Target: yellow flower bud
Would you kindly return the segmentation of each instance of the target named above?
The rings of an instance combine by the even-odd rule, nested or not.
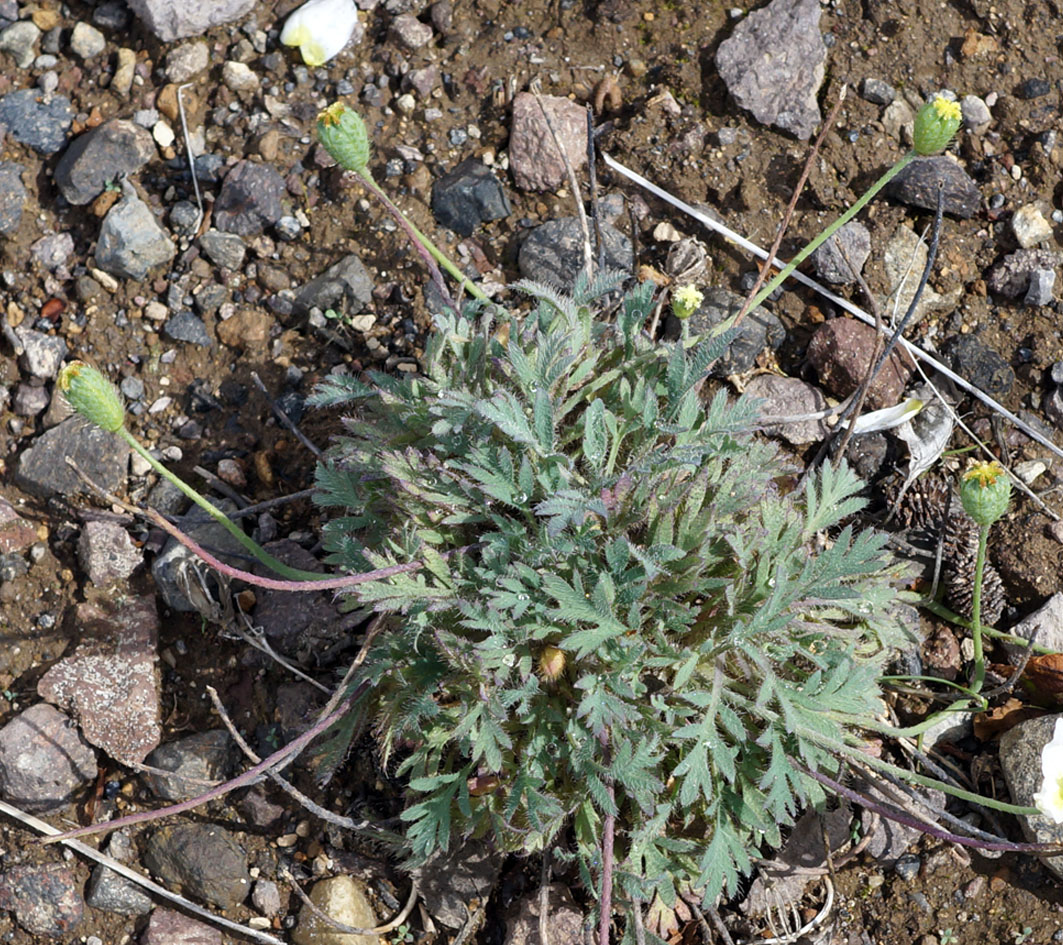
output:
[[[336,102],[319,113],[317,121],[318,138],[329,153],[345,170],[360,171],[367,167],[369,156],[368,135],[363,121],[359,115],[340,102]]]
[[[919,155],[925,156],[934,155],[943,151],[960,126],[962,115],[960,105],[956,102],[948,100],[944,96],[938,95],[920,109],[915,118],[913,137],[914,149]]]
[[[552,645],[546,645],[539,657],[539,671],[544,680],[551,683],[556,682],[564,673],[566,666],[566,656],[562,650]]]
[[[961,502],[965,511],[978,524],[984,526],[991,525],[1006,513],[1010,500],[1011,486],[1009,478],[999,463],[995,460],[990,462],[976,462],[964,473],[960,489]]]
[[[704,299],[703,294],[691,283],[674,290],[672,301],[672,310],[675,317],[681,320],[688,319],[700,306]]]
[[[58,375],[57,382],[60,391],[75,411],[95,425],[109,432],[118,432],[124,425],[124,407],[119,392],[99,370],[82,361],[74,361],[64,366]]]

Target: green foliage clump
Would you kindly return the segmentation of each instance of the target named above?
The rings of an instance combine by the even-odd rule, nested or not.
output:
[[[526,283],[538,306],[527,316],[440,316],[419,377],[330,377],[315,396],[319,405],[348,405],[354,413],[317,473],[321,504],[338,511],[323,533],[332,564],[354,572],[421,560],[424,568],[356,588],[359,601],[393,616],[354,683],[369,684],[359,710],[408,784],[405,853],[412,864],[466,836],[489,836],[498,848],[528,852],[546,848],[577,859],[589,889],[597,889],[603,816],[616,816],[617,891],[620,896],[674,903],[677,887],[698,889],[708,901],[734,888],[754,857],[780,842],[780,827],[824,794],[805,769],[837,774],[840,754],[859,744],[858,727],[879,710],[877,675],[904,633],[890,611],[897,572],[877,534],[827,531],[861,506],[853,473],[826,468],[797,494],[774,448],[752,437],[755,402],[700,395],[700,385],[729,338],[659,347],[641,331],[654,303],[650,284],[628,293],[611,324],[594,317],[594,287],[571,299]]]

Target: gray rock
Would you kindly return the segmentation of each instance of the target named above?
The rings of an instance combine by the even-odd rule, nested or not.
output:
[[[88,204],[105,189],[105,185],[123,176],[134,174],[156,155],[156,148],[150,132],[130,120],[114,119],[78,136],[65,151],[55,168],[55,180],[66,200],[75,206]]]
[[[255,0],[128,0],[129,7],[148,29],[164,42],[201,35],[212,27],[232,22],[246,16],[255,5]]]
[[[425,864],[412,872],[420,882],[421,895],[429,912],[436,921],[451,929],[459,929],[467,919],[466,903],[474,899],[487,900],[498,878],[503,858],[498,852],[492,851],[487,843],[477,840],[470,840],[448,851],[434,853]]]
[[[219,195],[214,205],[213,222],[218,230],[243,236],[257,235],[280,218],[284,212],[281,201],[285,188],[283,178],[269,165],[243,160],[234,165],[224,178]]]
[[[146,204],[140,200],[131,184],[123,182],[123,199],[108,211],[101,225],[95,255],[98,267],[113,275],[138,281],[144,279],[153,267],[169,263],[176,254],[176,249]]]
[[[206,786],[203,782],[221,781],[229,776],[236,760],[235,746],[226,731],[218,729],[195,734],[158,746],[147,758],[147,765],[173,773],[169,776],[146,772],[143,777],[148,788],[159,798],[169,801],[183,801],[203,793]]]
[[[92,9],[92,23],[102,29],[112,31],[122,31],[128,28],[130,20],[129,10],[123,0],[104,0]]]
[[[862,81],[860,93],[865,100],[881,106],[887,106],[895,100],[897,94],[895,89],[883,80],[867,77]]]
[[[964,127],[976,133],[985,131],[992,119],[991,112],[983,99],[974,95],[967,95],[961,101],[961,109]]]
[[[163,327],[164,334],[173,340],[197,345],[203,347],[211,347],[213,342],[202,319],[189,310],[182,310],[167,319]]]
[[[1063,264],[1063,253],[1054,250],[1036,249],[1021,249],[1005,257],[991,268],[987,281],[990,291],[1007,299],[1015,299],[1027,292],[1033,272],[1044,269],[1054,270]]]
[[[870,253],[870,231],[859,221],[851,221],[842,227],[813,253],[812,261],[818,275],[821,279],[834,284],[850,285],[856,282]]]
[[[710,366],[709,375],[716,377],[723,377],[748,371],[754,366],[757,356],[766,348],[777,349],[785,339],[785,330],[778,317],[761,306],[747,314],[739,326],[738,333],[725,350],[723,355]],[[721,323],[737,314],[744,302],[744,297],[721,287],[706,290],[701,306],[690,317],[688,322],[690,334],[698,336],[707,336]],[[680,335],[680,321],[669,313],[665,321],[664,338],[675,341]]]
[[[191,823],[163,827],[153,833],[144,848],[143,864],[164,883],[195,899],[199,899],[222,909],[235,908],[245,900],[251,888],[251,879],[247,869],[246,853],[225,828],[208,824]]]
[[[884,311],[897,310],[903,318],[915,296],[928,256],[928,244],[909,226],[899,224],[886,245],[883,261],[890,293],[879,301]],[[963,288],[958,286],[943,296],[928,284],[918,299],[915,310],[908,324],[912,328],[931,312],[951,312],[959,303]]]
[[[584,269],[583,236],[579,221],[576,217],[562,217],[542,224],[530,232],[519,250],[518,265],[523,277],[567,290],[571,288]],[[609,224],[602,224],[602,233],[605,249],[605,268],[630,272],[633,255],[630,238]]]
[[[278,915],[281,910],[282,905],[279,887],[276,883],[269,880],[259,879],[255,883],[252,893],[252,906],[262,914],[268,916]]]
[[[1024,304],[1039,307],[1051,304],[1054,300],[1054,287],[1056,279],[1056,271],[1049,269],[1037,269],[1031,275],[1027,292],[1024,298]]]
[[[330,628],[335,628],[341,619],[334,595],[329,592],[293,594],[287,591],[260,588],[256,591],[255,622],[269,640],[286,652],[304,649],[300,641],[305,637],[321,640]],[[267,544],[266,549],[286,565],[308,571],[323,571],[323,566],[306,550],[288,538]],[[263,567],[256,567],[256,571],[264,574],[269,573]]]
[[[907,882],[914,880],[918,875],[922,865],[921,858],[915,854],[904,854],[897,859],[894,865],[894,869],[899,878]]]
[[[542,96],[543,105],[562,149],[559,150],[538,102],[532,94],[523,92],[514,97],[509,145],[510,165],[516,186],[522,191],[555,191],[567,180],[567,173],[562,155],[563,151],[576,173],[586,164],[587,132],[586,109],[579,104],[561,96]]]
[[[0,235],[6,236],[15,232],[18,228],[28,193],[22,182],[22,175],[25,169],[22,165],[12,162],[0,162]]]
[[[433,30],[430,25],[420,22],[417,17],[409,13],[404,13],[395,17],[390,26],[389,33],[397,42],[408,50],[413,51],[421,48],[431,41],[433,37]]]
[[[72,234],[65,232],[47,234],[34,242],[31,246],[31,253],[33,257],[43,268],[54,272],[66,266],[74,250],[74,244]]]
[[[554,883],[547,888],[547,941],[552,945],[580,945],[584,942],[583,929],[584,914],[576,905],[567,887],[559,883]],[[511,904],[506,913],[504,945],[540,945],[539,917],[540,913],[540,891],[536,889],[527,893]]]
[[[1036,644],[1048,648],[1054,652],[1063,652],[1063,593],[1056,592],[1037,610],[1027,616],[1009,629],[1008,633],[1030,640],[1036,636]],[[1005,640],[1001,643],[1010,659],[1018,661],[1025,653],[1025,647]]]
[[[140,939],[141,945],[222,945],[223,937],[220,929],[198,921],[180,912],[158,906],[151,913],[148,925]]]
[[[899,142],[903,140],[907,143],[911,144],[915,114],[907,102],[902,98],[898,97],[885,108],[882,115],[883,128],[890,137]]]
[[[19,458],[15,479],[17,485],[31,494],[45,499],[55,495],[69,497],[90,491],[66,461],[69,456],[94,482],[107,491],[118,492],[125,478],[130,448],[115,436],[87,423],[79,417],[73,415],[40,435]]]
[[[510,214],[511,207],[502,185],[487,166],[475,158],[469,158],[459,164],[452,170],[435,182],[432,189],[431,208],[438,222],[462,236],[470,236],[481,223],[503,218]]]
[[[62,658],[41,677],[36,688],[42,698],[75,716],[87,741],[121,763],[140,763],[158,744],[161,737],[159,702],[155,669],[158,623],[154,594],[139,597],[125,596],[121,601],[83,602],[76,606],[75,619],[80,639],[73,653]]]
[[[7,866],[0,876],[0,909],[12,911],[19,925],[31,935],[53,939],[57,938],[70,939],[83,916],[84,904],[77,879],[72,869],[61,864]]]
[[[1016,210],[1011,219],[1012,230],[1020,247],[1024,249],[1033,249],[1040,243],[1053,238],[1053,227],[1036,205],[1028,204]]]
[[[333,265],[298,290],[294,302],[295,312],[306,315],[313,307],[324,311],[330,308],[343,312],[359,312],[372,301],[373,281],[368,271],[358,256],[351,253]]]
[[[1002,735],[999,744],[999,761],[1013,803],[1022,806],[1034,806],[1033,796],[1040,790],[1042,782],[1041,749],[1052,739],[1056,721],[1063,716],[1055,714],[1021,722]],[[1063,825],[1058,825],[1039,813],[1032,816],[1016,815],[1024,834],[1030,842],[1056,844],[1063,843]],[[1058,877],[1063,878],[1063,855],[1041,857],[1041,862]]]
[[[807,141],[821,120],[816,96],[824,77],[827,51],[819,27],[822,8],[818,0],[773,0],[766,6],[752,12],[736,26],[732,36],[722,42],[716,55],[716,65],[720,76],[739,106],[752,112],[757,121],[778,127]]]
[[[78,561],[92,583],[98,586],[106,585],[129,577],[142,562],[142,554],[135,546],[125,528],[116,522],[100,521],[88,521],[82,529],[77,546]]]
[[[33,89],[22,89],[7,94],[0,99],[0,124],[4,125],[11,137],[43,154],[52,154],[62,149],[65,144],[74,113],[70,100],[62,95],[44,96],[43,92]]]
[[[23,352],[19,357],[19,367],[33,377],[47,381],[55,378],[62,363],[68,352],[67,344],[60,336],[48,335],[20,326],[15,332],[23,346]]]
[[[179,237],[190,238],[197,232],[201,218],[200,212],[196,205],[190,201],[183,200],[175,202],[170,208],[168,219],[170,229]]]
[[[993,396],[999,396],[1007,393],[1011,388],[1014,381],[1014,372],[1006,360],[997,352],[988,346],[975,335],[955,335],[947,340],[942,347],[942,354],[948,358],[954,371],[978,389]]]
[[[239,270],[242,266],[246,252],[246,246],[242,238],[234,233],[226,233],[212,228],[203,233],[199,240],[200,247],[208,258],[217,266],[235,271]]]
[[[6,52],[14,59],[18,69],[26,69],[30,67],[35,57],[34,47],[41,34],[40,29],[29,19],[17,21],[0,31],[0,52]]]
[[[96,777],[97,767],[94,752],[70,723],[70,718],[46,703],[38,703],[21,712],[0,729],[0,795],[10,802],[29,811],[44,811],[63,806],[82,785]]]
[[[184,83],[198,74],[207,70],[210,64],[210,53],[208,45],[200,39],[170,49],[166,55],[165,68],[166,77],[170,82],[178,84]]]
[[[974,216],[981,207],[981,195],[975,183],[953,159],[945,155],[930,157],[918,157],[899,173],[886,187],[887,194],[905,204],[930,211],[936,211],[939,180],[943,183],[943,213],[964,219]]]
[[[12,402],[12,409],[17,416],[26,417],[34,417],[46,410],[50,401],[48,391],[42,386],[22,382],[16,389]]]
[[[753,377],[746,388],[745,395],[765,401],[760,408],[760,416],[793,416],[821,411],[827,407],[826,399],[819,389],[799,379],[769,374]],[[764,426],[764,433],[780,436],[793,445],[802,446],[819,441],[828,434],[830,429],[824,419],[812,419]]]
[[[100,31],[88,23],[82,21],[75,24],[70,37],[70,48],[72,52],[83,60],[92,58],[102,53],[106,45],[106,39]]]
[[[152,898],[139,886],[102,864],[97,864],[94,868],[86,888],[86,901],[91,907],[122,915],[144,915],[151,911],[154,905]],[[112,858],[123,863],[132,863],[135,859],[136,851],[128,835],[121,831],[112,833],[104,852]]]

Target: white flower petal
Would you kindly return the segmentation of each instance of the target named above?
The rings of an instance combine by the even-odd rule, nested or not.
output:
[[[860,416],[853,425],[853,431],[855,435],[885,430],[899,425],[919,413],[924,406],[924,402],[917,398],[909,398],[896,405],[867,413]]]
[[[1040,790],[1033,795],[1034,804],[1044,816],[1056,824],[1063,824],[1063,718],[1057,718],[1052,739],[1041,750],[1042,774],[1042,784]]]
[[[353,0],[309,0],[288,17],[280,35],[281,44],[299,46],[304,62],[311,66],[318,66],[334,57],[346,46],[358,24],[358,12]]]

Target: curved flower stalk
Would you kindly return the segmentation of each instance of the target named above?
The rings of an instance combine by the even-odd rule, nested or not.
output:
[[[64,366],[57,379],[59,389],[74,410],[91,423],[108,432],[118,435],[160,475],[167,479],[192,501],[215,519],[253,556],[276,573],[295,581],[319,581],[328,576],[289,567],[268,553],[213,504],[160,463],[125,427],[125,411],[120,394],[99,370],[82,361],[74,361]]]
[[[309,0],[289,15],[280,35],[281,44],[299,47],[304,63],[312,67],[320,66],[337,55],[348,43],[358,24],[358,12],[353,0]]]

